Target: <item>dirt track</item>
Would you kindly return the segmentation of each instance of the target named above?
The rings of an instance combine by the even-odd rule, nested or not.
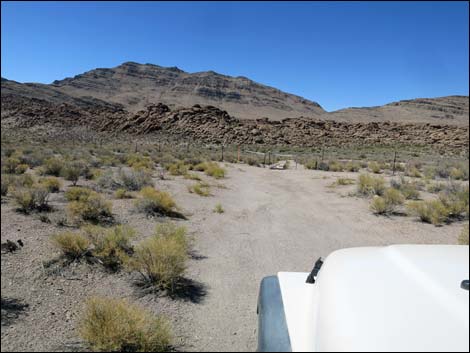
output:
[[[195,211],[190,222],[197,235],[196,247],[199,254],[208,258],[193,262],[190,267],[191,276],[208,286],[208,293],[202,303],[195,305],[186,313],[189,319],[188,332],[192,339],[187,349],[206,351],[254,351],[256,347],[256,306],[259,282],[265,276],[275,274],[279,271],[309,271],[318,257],[327,255],[336,249],[359,246],[384,245],[398,243],[455,243],[461,226],[456,224],[439,228],[418,222],[408,217],[383,218],[372,215],[368,208],[368,200],[346,196],[355,186],[340,186],[333,189],[327,187],[339,176],[345,177],[345,173],[330,173],[301,170],[276,171],[260,168],[235,166],[229,169],[229,178],[222,183],[229,188],[217,190],[214,198],[198,199],[198,204],[192,204],[189,199],[184,202]],[[208,209],[219,200],[227,212],[221,215],[200,212],[196,210]]]

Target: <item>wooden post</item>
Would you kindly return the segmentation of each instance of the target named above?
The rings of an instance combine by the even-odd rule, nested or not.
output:
[[[138,144],[136,140],[135,145],[135,153],[137,153],[138,149]]]
[[[264,158],[263,165],[265,168],[266,164],[266,153],[267,155],[266,151],[264,154]]]
[[[222,143],[221,158],[222,163],[224,160],[224,146]]]
[[[393,166],[393,170],[392,175],[395,175],[396,167],[396,159],[397,153],[395,149],[394,151],[394,155]]]
[[[240,163],[240,145],[237,145],[237,163]]]
[[[321,156],[321,162],[323,162],[324,158],[324,145],[322,145]]]

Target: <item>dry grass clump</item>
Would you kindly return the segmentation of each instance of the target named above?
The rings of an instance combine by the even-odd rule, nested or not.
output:
[[[85,200],[91,196],[94,192],[93,190],[87,188],[81,187],[72,187],[68,188],[64,195],[67,200],[70,201],[76,201]]]
[[[194,165],[194,170],[199,171],[204,171],[206,175],[219,179],[224,178],[226,174],[226,170],[224,168],[220,167],[218,163],[214,162],[205,162],[197,164],[195,167]]]
[[[469,245],[469,224],[465,225],[461,232],[459,236],[458,241],[460,245]]]
[[[186,175],[188,172],[190,168],[190,167],[183,162],[181,161],[179,161],[179,162],[168,165],[167,169],[170,174],[171,175],[175,176],[179,176]]]
[[[214,208],[213,212],[220,214],[224,213],[226,211],[223,208],[223,207],[219,202]]]
[[[42,178],[39,180],[39,184],[43,186],[51,193],[55,193],[59,192],[62,186],[62,184],[61,180],[55,177],[44,177],[46,178]]]
[[[145,281],[162,289],[173,291],[177,282],[181,279],[186,269],[186,265],[188,258],[189,242],[186,235],[186,229],[170,223],[157,226],[155,235],[144,240],[136,246],[134,254],[132,258],[129,262],[129,268],[140,273]]]
[[[115,198],[120,199],[128,199],[133,198],[133,195],[124,188],[120,188],[116,190],[114,194]]]
[[[431,183],[428,185],[426,190],[431,193],[439,193],[444,190],[446,189],[446,184],[442,182],[433,182],[435,183]]]
[[[1,195],[2,197],[7,195],[10,187],[13,183],[14,182],[14,178],[10,175],[6,174],[1,174]]]
[[[61,175],[67,180],[72,182],[74,186],[76,185],[82,172],[82,169],[80,164],[71,162],[73,163],[68,163],[63,166],[61,171]]]
[[[355,183],[355,180],[350,178],[338,178],[335,182],[336,185],[346,186],[347,185],[351,185]]]
[[[80,335],[88,344],[93,351],[106,352],[164,352],[169,350],[171,342],[171,334],[168,322],[162,317],[154,316],[140,308],[122,299],[98,298],[92,298],[87,301],[85,310],[79,326],[79,331]]]
[[[469,187],[458,184],[450,184],[446,189],[439,194],[439,199],[445,206],[449,211],[451,217],[456,218],[469,218]]]
[[[396,179],[391,180],[391,184],[392,188],[393,188],[400,191],[405,198],[405,199],[410,200],[416,200],[420,197],[420,193],[418,189],[419,187],[418,183],[415,181],[409,181],[403,177],[401,177],[400,180],[394,180]]]
[[[328,165],[328,170],[332,172],[342,172],[344,169],[344,165],[341,163],[337,161],[330,161]]]
[[[416,166],[409,166],[405,171],[405,175],[411,177],[417,178],[421,178],[423,176],[420,171]]]
[[[382,177],[375,177],[369,174],[361,174],[358,179],[357,190],[359,194],[366,196],[371,196],[376,195],[380,196],[384,193],[386,188],[385,183],[385,179]]]
[[[27,170],[29,167],[29,165],[22,162],[20,158],[16,158],[15,156],[12,156],[8,158],[2,163],[3,171],[4,173],[13,174],[24,174]]]
[[[191,193],[195,193],[201,196],[205,197],[210,196],[210,187],[208,184],[200,182],[191,186],[188,186],[188,191]]]
[[[345,164],[344,169],[349,172],[358,172],[360,169],[360,164],[356,162],[355,162],[350,161]]]
[[[202,180],[200,176],[198,174],[194,173],[191,173],[189,172],[185,174],[184,177],[186,179],[198,181],[201,181]]]
[[[118,182],[117,183],[127,190],[130,191],[139,191],[144,187],[153,185],[151,174],[148,170],[144,169],[131,170],[121,169],[119,172]]]
[[[372,200],[370,206],[371,210],[376,214],[390,214],[396,211],[396,207],[403,205],[405,199],[403,195],[397,190],[393,188],[389,188],[385,190],[383,197],[375,195]]]
[[[57,177],[61,175],[62,170],[64,163],[65,162],[61,159],[56,157],[51,157],[53,158],[46,159],[40,169],[40,174],[47,175],[55,176]]]
[[[140,197],[135,202],[135,206],[138,211],[151,215],[157,214],[164,215],[172,215],[177,210],[177,206],[171,195],[166,192],[157,190],[151,187],[144,187],[140,192]]]
[[[111,269],[116,270],[127,262],[130,254],[134,251],[130,242],[135,236],[135,232],[132,227],[119,225],[111,228],[106,228],[95,226],[87,226],[83,228],[84,231],[93,246],[92,252],[93,256],[101,260],[104,266]]]
[[[368,167],[369,171],[375,174],[380,174],[382,171],[380,164],[378,162],[372,161],[374,162],[369,162]]]
[[[87,253],[89,249],[90,243],[89,239],[83,235],[79,233],[69,232],[64,232],[55,235],[51,237],[52,243],[56,246],[62,251],[63,255],[69,258],[74,260],[79,258],[83,256]]]
[[[147,156],[143,156],[139,154],[130,154],[132,155],[128,156],[126,162],[129,167],[131,167],[136,170],[147,169],[153,169],[154,165],[154,163],[151,158]]]
[[[25,213],[28,213],[35,210],[39,211],[43,211],[48,209],[48,203],[49,191],[44,187],[40,185],[34,185],[30,187],[24,186],[14,186],[7,191],[10,193],[18,207],[18,210]]]
[[[112,218],[112,206],[110,202],[105,200],[102,195],[92,190],[81,188],[75,188],[78,189],[83,189],[79,191],[75,190],[70,195],[70,189],[68,190],[69,194],[68,199],[72,200],[67,206],[67,211],[68,215],[73,222],[79,223],[82,221],[87,221],[95,223],[104,222],[109,222]]]
[[[449,209],[439,200],[430,200],[428,201],[413,201],[407,204],[407,208],[409,213],[418,217],[421,221],[435,225],[440,225],[447,221],[450,214]]]

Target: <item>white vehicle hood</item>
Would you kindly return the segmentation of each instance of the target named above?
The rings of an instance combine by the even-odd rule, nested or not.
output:
[[[356,248],[337,251],[327,257],[315,284],[305,284],[308,273],[278,273],[288,330],[293,351],[469,351],[469,292],[460,287],[462,280],[469,280],[469,246],[419,245],[401,245],[378,248]]]

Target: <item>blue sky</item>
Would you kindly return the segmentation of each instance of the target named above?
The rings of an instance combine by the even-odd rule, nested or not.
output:
[[[254,80],[318,102],[329,111],[351,106],[374,106],[398,100],[419,97],[433,97],[457,94],[469,95],[469,4],[465,2],[261,2],[1,2],[1,76],[21,82],[50,82],[75,75],[97,67],[112,67],[128,61],[178,67],[189,72],[213,70],[227,75],[248,77]]]

